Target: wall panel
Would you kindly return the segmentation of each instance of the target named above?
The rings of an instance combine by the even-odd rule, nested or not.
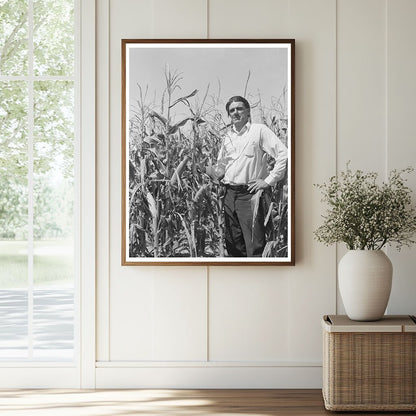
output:
[[[376,0],[338,0],[337,21],[337,154],[338,171],[344,170],[347,162],[351,159],[351,167],[355,169],[374,170],[384,173],[386,156],[386,6],[384,1]]]
[[[387,147],[388,151],[387,164],[388,169],[401,169],[410,166],[416,167],[416,108],[415,104],[416,90],[416,55],[414,41],[416,34],[415,18],[416,14],[416,2],[411,0],[388,0],[388,36],[387,40],[388,96],[388,111],[387,124],[388,128]],[[397,252],[394,248],[389,249],[389,256],[393,262],[394,270],[392,292],[388,309],[389,313],[407,314],[416,312],[416,280],[415,276],[416,262],[416,251],[415,247]],[[416,171],[408,177],[408,185],[416,192]],[[416,203],[416,193],[414,199]]]
[[[148,267],[144,268],[129,268],[128,272],[118,277],[118,282],[113,282],[111,295],[112,303],[110,323],[111,333],[110,360],[120,361],[205,361],[207,353],[206,328],[206,279],[205,270],[197,267],[190,267],[183,269],[176,267],[169,267],[163,272],[159,268]]]
[[[297,265],[289,274],[289,308],[287,312],[289,323],[289,344],[290,360],[321,361],[321,340],[320,319],[324,313],[335,313],[335,283],[334,276],[336,271],[334,258],[335,248],[316,243],[313,239],[313,231],[321,221],[321,206],[319,192],[313,186],[335,173],[336,125],[336,3],[330,0],[295,0],[290,2],[288,21],[291,34],[297,41],[296,60],[296,251]]]
[[[108,109],[99,107],[98,122],[98,165],[106,177],[98,182],[98,200],[107,207],[98,206],[98,226],[105,241],[100,240],[98,261],[109,266],[98,267],[97,287],[102,298],[98,298],[98,341],[97,387],[321,387],[321,316],[328,313],[343,312],[336,290],[336,264],[345,249],[325,246],[313,240],[313,230],[320,224],[323,211],[319,191],[312,185],[326,180],[350,160],[353,168],[377,170],[383,177],[388,169],[414,163],[415,147],[414,107],[416,62],[413,51],[415,2],[411,0],[280,0],[276,1],[222,0],[109,0],[109,12],[99,15],[99,29],[108,28],[109,54],[105,59],[105,43],[100,39],[98,52],[103,66],[108,59],[108,66],[97,71],[102,75],[97,99],[108,96]],[[121,90],[120,39],[125,38],[296,38],[296,267],[120,267],[121,209],[120,144]],[[396,272],[389,312],[394,313],[416,313],[414,300],[415,288],[413,250],[391,254]],[[109,87],[105,89],[105,71],[108,71]],[[409,183],[415,189],[414,177]]]
[[[262,268],[254,267],[230,267],[224,268],[211,266],[210,271],[209,298],[209,361],[282,361],[288,359],[288,334],[289,325],[287,313],[289,308],[288,301],[288,277],[283,270],[273,267]]]
[[[209,30],[211,37],[245,37],[296,38],[297,79],[296,130],[296,216],[296,254],[298,258],[297,267],[245,267],[209,268],[209,281],[206,267],[185,268],[163,267],[120,267],[120,260],[120,130],[120,38],[163,37],[168,29],[171,37],[188,37],[173,23],[179,20],[180,10],[170,6],[160,31],[151,22],[159,3],[123,1],[110,1],[109,20],[110,61],[109,140],[109,264],[109,304],[108,357],[104,354],[100,364],[105,369],[123,361],[139,363],[162,361],[205,361],[208,355],[210,362],[232,362],[232,368],[238,369],[240,365],[253,365],[257,362],[292,363],[320,362],[320,317],[325,313],[334,311],[333,261],[324,261],[332,250],[313,243],[310,237],[319,212],[319,196],[311,190],[313,182],[334,172],[334,162],[323,164],[315,160],[322,151],[330,153],[335,151],[334,132],[335,121],[334,100],[335,76],[334,3],[328,0],[319,0],[314,6],[308,1],[279,1],[262,8],[248,1],[225,5],[210,1]],[[234,20],[232,25],[224,25],[223,16],[231,13],[237,5],[247,20],[253,17],[263,25],[247,26],[245,19]],[[195,34],[190,26],[189,37],[204,37],[206,10],[201,7],[194,15],[199,20],[201,33]],[[106,331],[102,331],[100,342],[105,342]],[[316,15],[317,23],[310,19],[311,14]],[[106,259],[106,253],[100,253],[102,259]],[[314,318],[305,319],[305,313]],[[201,378],[205,367],[201,366]],[[100,313],[105,317],[106,311]]]
[[[222,0],[208,0],[209,8],[209,38],[239,38],[243,39],[258,38],[288,38],[288,13],[290,0],[257,0],[256,2],[245,0],[228,0],[225,2]]]
[[[337,158],[337,172],[344,171],[349,160],[352,169],[360,169],[366,171],[377,171],[383,180],[386,170],[386,148],[387,144],[386,101],[387,90],[386,77],[386,1],[372,0],[338,0],[337,5]],[[345,244],[340,244],[338,248],[337,263],[346,252]],[[338,294],[338,313],[345,313],[341,298]]]
[[[205,37],[206,7],[205,2],[190,0],[174,1],[149,1],[111,0],[110,5],[109,20],[110,80],[110,120],[103,118],[100,122],[109,124],[109,218],[109,253],[99,253],[103,261],[109,258],[109,325],[108,340],[110,361],[204,360],[206,359],[206,268],[152,267],[121,267],[121,38],[144,38],[179,37]]]

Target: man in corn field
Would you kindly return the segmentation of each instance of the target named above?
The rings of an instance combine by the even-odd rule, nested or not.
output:
[[[218,157],[216,166],[207,168],[207,173],[212,177],[221,181],[225,186],[224,206],[225,226],[225,240],[228,254],[233,257],[261,257],[266,243],[266,228],[264,222],[265,214],[263,209],[264,205],[261,200],[265,192],[269,192],[276,183],[284,178],[287,161],[287,149],[273,131],[263,124],[251,123],[250,104],[243,96],[232,96],[226,104],[226,110],[231,120],[231,127],[224,138]],[[267,160],[269,154],[274,160],[274,167],[269,171]]]

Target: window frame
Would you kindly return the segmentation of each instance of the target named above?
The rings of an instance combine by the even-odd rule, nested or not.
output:
[[[29,271],[28,294],[29,300],[28,305],[32,310],[32,317],[28,321],[29,328],[33,323],[33,129],[33,94],[35,81],[48,80],[70,80],[74,82],[75,100],[74,112],[75,118],[74,179],[75,184],[74,193],[74,242],[74,303],[75,307],[74,328],[74,357],[72,362],[58,361],[31,361],[27,358],[20,360],[0,361],[0,388],[45,388],[49,387],[72,388],[95,388],[95,336],[91,336],[95,331],[95,0],[74,0],[75,63],[73,76],[37,76],[33,72],[33,0],[28,0],[29,13],[28,54],[28,74],[24,76],[0,76],[1,81],[27,81],[29,94],[28,123],[28,166],[29,209],[28,262]]]

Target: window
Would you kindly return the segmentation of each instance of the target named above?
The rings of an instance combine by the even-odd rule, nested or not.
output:
[[[76,275],[74,247],[78,238],[75,225],[78,213],[76,168],[77,164],[77,96],[78,84],[76,71],[75,10],[75,0],[0,0],[0,299],[0,360],[72,361],[74,357],[75,297]]]

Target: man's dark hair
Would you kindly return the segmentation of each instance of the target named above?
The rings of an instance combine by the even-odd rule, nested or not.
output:
[[[244,97],[240,96],[234,96],[230,98],[226,104],[226,108],[225,106],[228,116],[229,114],[229,107],[232,102],[241,102],[244,104],[245,108],[250,109],[250,105],[249,103]]]

